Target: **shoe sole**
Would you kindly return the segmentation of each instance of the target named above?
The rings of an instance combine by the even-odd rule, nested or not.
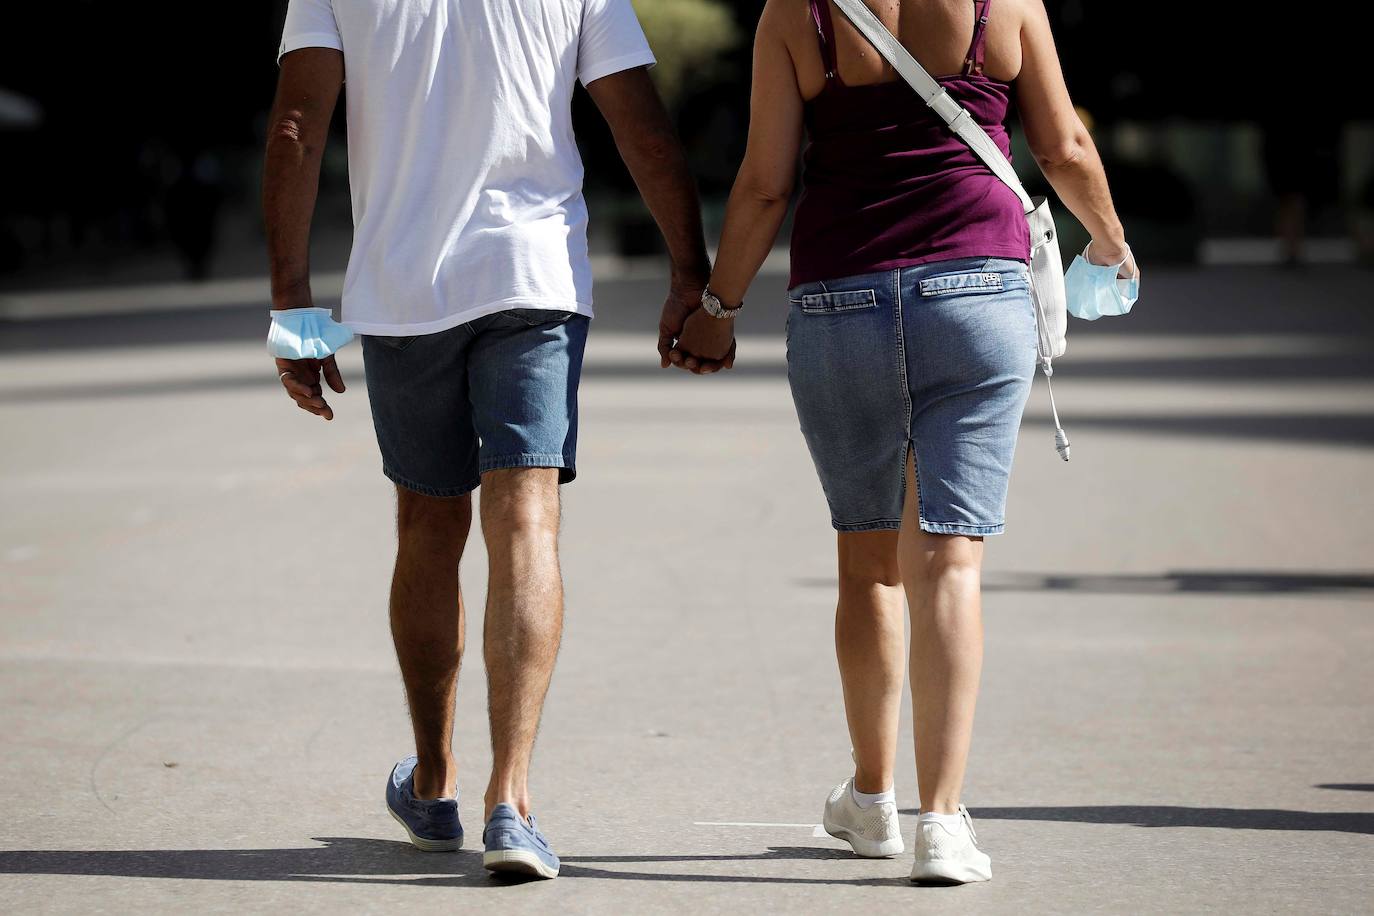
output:
[[[991,880],[991,869],[981,870],[967,864],[943,860],[934,860],[916,864],[910,876],[911,883],[921,883],[955,885],[987,881]]]
[[[904,853],[904,841],[899,837],[883,841],[874,841],[855,834],[845,828],[834,825],[827,816],[824,820],[824,829],[830,836],[848,843],[857,855],[867,858],[889,858]]]
[[[448,840],[439,840],[423,838],[415,834],[408,824],[388,805],[387,811],[393,818],[406,832],[410,841],[416,848],[426,852],[443,852],[456,851],[460,849],[463,841],[462,833],[456,838]]]
[[[528,875],[548,879],[555,878],[559,872],[559,867],[550,867],[535,853],[522,850],[497,850],[484,852],[483,865],[487,870],[499,873]]]

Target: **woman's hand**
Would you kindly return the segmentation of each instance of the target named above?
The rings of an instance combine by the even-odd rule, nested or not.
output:
[[[723,368],[728,369],[733,367],[736,347],[733,318],[716,318],[699,308],[687,318],[680,336],[668,356],[671,364],[696,374],[711,374]]]
[[[1100,242],[1094,239],[1089,246],[1085,258],[1089,263],[1099,266],[1121,264],[1117,278],[1126,279],[1138,277],[1139,268],[1130,249],[1124,242]]]

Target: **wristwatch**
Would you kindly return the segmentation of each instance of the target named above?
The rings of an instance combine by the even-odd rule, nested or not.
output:
[[[701,305],[704,311],[713,317],[723,319],[736,317],[743,308],[742,301],[738,306],[731,308],[725,307],[717,295],[708,288],[703,291],[701,299]]]

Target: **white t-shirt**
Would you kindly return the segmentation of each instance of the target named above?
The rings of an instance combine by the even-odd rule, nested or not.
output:
[[[586,239],[587,211],[582,194],[583,168],[573,134],[570,108],[575,79],[585,83],[655,61],[628,0],[290,0],[279,57],[302,47],[327,47],[343,51],[354,237],[342,295],[342,321],[362,334],[407,335],[434,333],[503,309],[535,307],[592,314],[592,279]]]

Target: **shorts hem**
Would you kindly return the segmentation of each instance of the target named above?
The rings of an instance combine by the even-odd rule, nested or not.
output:
[[[921,517],[919,524],[921,530],[930,533],[975,536],[996,535],[1004,532],[1005,525],[1001,523],[990,525],[973,525],[958,523],[931,522]]]
[[[860,532],[882,530],[900,530],[901,524],[901,519],[880,519],[856,523],[842,523],[832,519],[832,527],[838,532]]]
[[[395,472],[390,468],[384,465],[383,474],[396,485],[417,493],[428,496],[448,498],[466,495],[477,489],[481,479],[456,487],[434,487],[419,483]]]
[[[491,471],[518,468],[555,468],[560,470],[559,484],[570,483],[576,476],[575,462],[571,456],[559,454],[521,453],[512,455],[490,457],[481,461],[479,471],[482,475]]]

